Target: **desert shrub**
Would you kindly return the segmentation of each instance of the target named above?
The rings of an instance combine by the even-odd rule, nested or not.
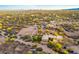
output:
[[[26,35],[19,38],[26,41],[31,41],[31,36],[30,35]]]
[[[36,35],[32,36],[32,41],[35,42],[40,42],[42,40],[42,36],[40,35]]]

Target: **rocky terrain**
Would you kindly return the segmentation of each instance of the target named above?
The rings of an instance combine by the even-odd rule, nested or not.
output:
[[[0,54],[78,54],[79,52],[79,19],[78,14],[79,16],[79,11],[63,10],[57,11],[47,10],[49,11],[37,10],[33,11],[6,11],[8,12],[4,11],[0,12]]]

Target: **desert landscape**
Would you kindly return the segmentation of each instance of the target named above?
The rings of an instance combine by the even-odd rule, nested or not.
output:
[[[4,10],[6,11],[1,10],[0,13],[0,54],[79,54],[79,11],[77,10]]]

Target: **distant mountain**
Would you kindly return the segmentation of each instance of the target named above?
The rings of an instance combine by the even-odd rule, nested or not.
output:
[[[72,8],[70,9],[64,9],[67,10],[79,10],[79,8]]]

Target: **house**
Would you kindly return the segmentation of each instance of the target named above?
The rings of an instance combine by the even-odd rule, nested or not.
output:
[[[32,26],[27,28],[22,28],[17,35],[17,36],[20,35],[22,36],[27,35],[34,35],[38,33],[38,28],[36,26]]]

